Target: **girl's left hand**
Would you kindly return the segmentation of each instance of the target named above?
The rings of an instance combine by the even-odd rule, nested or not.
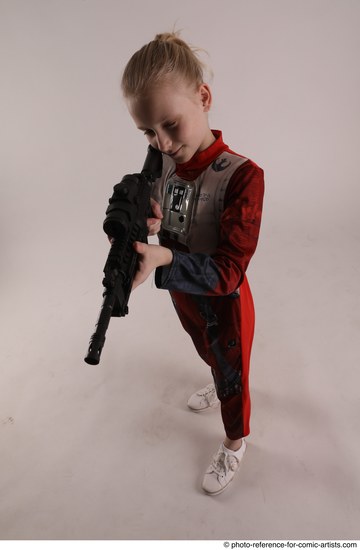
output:
[[[134,244],[135,251],[139,254],[138,268],[133,281],[132,291],[146,280],[153,270],[160,266],[172,264],[173,259],[173,255],[171,250],[165,247],[158,245],[147,244],[136,241]]]

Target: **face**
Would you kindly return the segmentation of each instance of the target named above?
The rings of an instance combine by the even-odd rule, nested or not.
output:
[[[203,84],[196,90],[185,83],[168,82],[151,90],[143,96],[127,99],[127,105],[130,113],[137,127],[143,131],[151,145],[173,158],[176,163],[184,163],[190,160],[194,154],[207,148],[215,139],[209,127],[207,114],[211,105],[211,92],[207,85]]]

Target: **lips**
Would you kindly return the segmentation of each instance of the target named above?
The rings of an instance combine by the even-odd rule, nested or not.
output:
[[[182,146],[180,146],[180,148],[175,152],[168,155],[172,158],[175,158],[178,154],[182,148]]]

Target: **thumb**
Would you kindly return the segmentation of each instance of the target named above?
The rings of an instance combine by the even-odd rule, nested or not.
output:
[[[136,240],[133,244],[134,250],[139,254],[144,254],[146,250],[147,245],[144,243],[137,241]]]

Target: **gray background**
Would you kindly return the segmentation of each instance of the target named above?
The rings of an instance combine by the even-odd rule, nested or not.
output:
[[[360,3],[356,0],[247,0],[201,1],[0,0],[1,101],[0,105],[1,253],[0,538],[5,539],[221,539],[359,538],[359,493],[359,187]],[[129,317],[112,320],[100,366],[86,366],[83,360],[101,303],[101,278],[109,245],[101,229],[108,197],[123,175],[141,170],[147,143],[128,116],[119,89],[120,75],[129,56],[157,33],[174,28],[183,29],[182,37],[210,53],[203,58],[213,71],[214,106],[210,115],[211,127],[222,129],[226,143],[265,168],[266,195],[261,240],[248,273],[256,304],[257,328],[252,360],[253,416],[247,454],[233,488],[216,498],[205,497],[200,488],[203,472],[223,437],[219,412],[194,416],[186,407],[187,396],[210,380],[208,368],[201,363],[176,318],[166,292],[156,290],[151,279],[131,296]]]

